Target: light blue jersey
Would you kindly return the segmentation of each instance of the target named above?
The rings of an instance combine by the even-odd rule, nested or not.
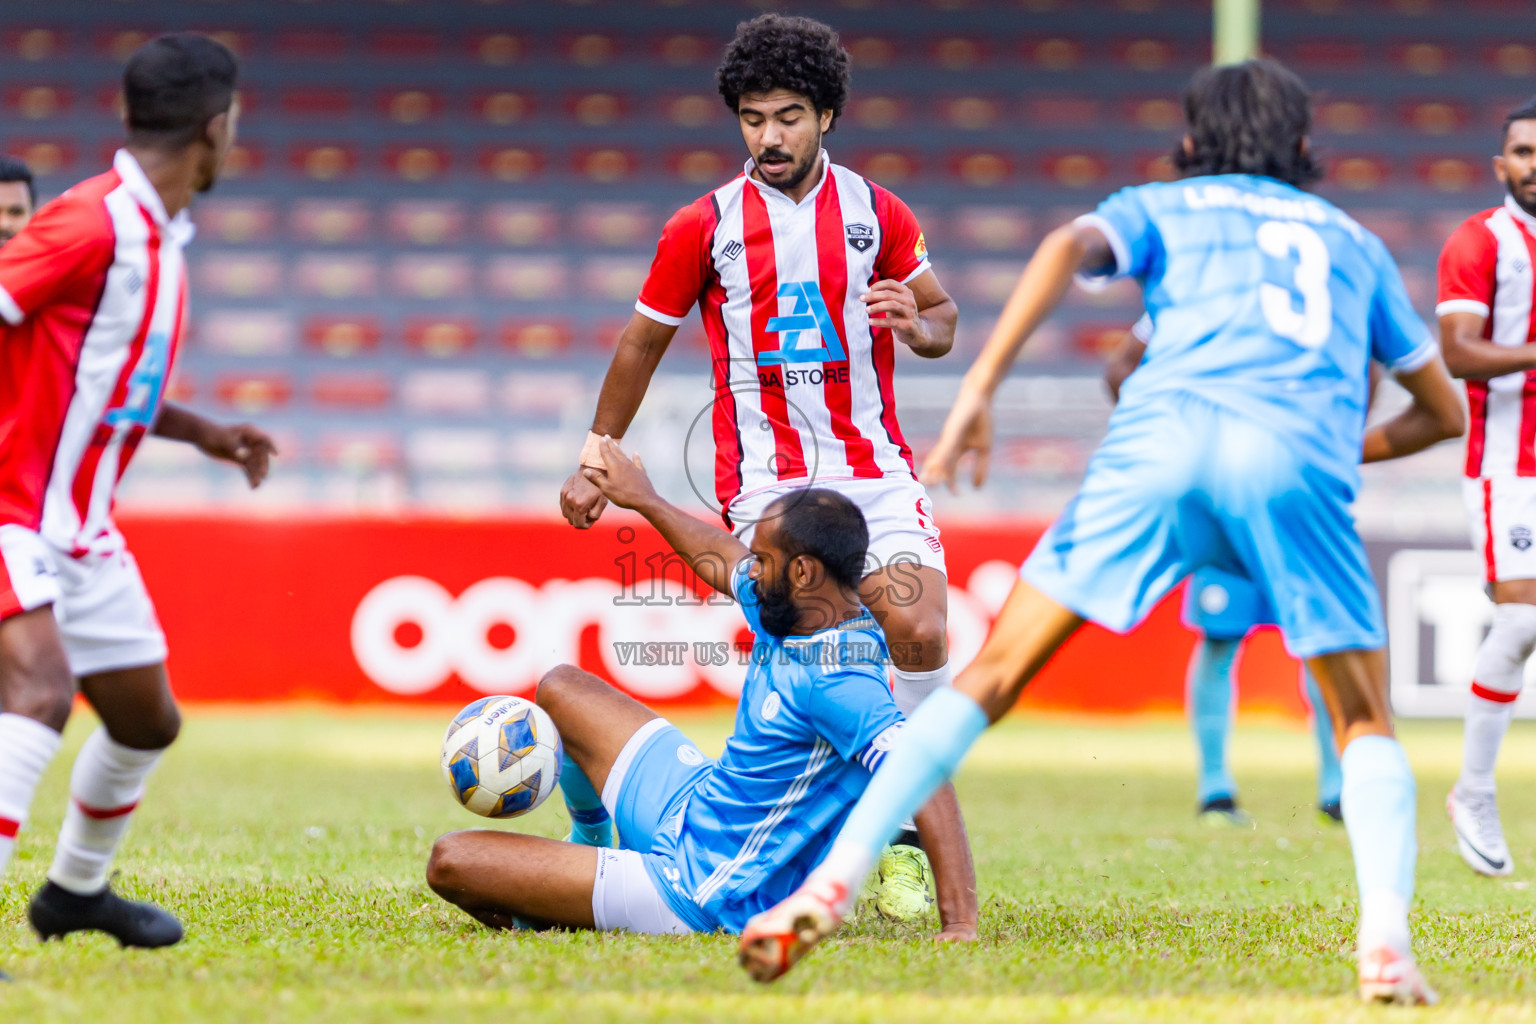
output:
[[[1083,220],[1101,229],[1115,254],[1114,277],[1131,276],[1143,282],[1145,306],[1154,328],[1144,362],[1123,386],[1119,406],[1130,414],[1171,391],[1188,392],[1265,422],[1305,448],[1306,461],[1355,488],[1368,400],[1367,362],[1373,357],[1394,372],[1418,368],[1433,358],[1437,348],[1409,300],[1400,275],[1383,242],[1331,203],[1274,179],[1244,175],[1218,175],[1140,186],[1116,192]]]
[[[679,916],[694,929],[739,932],[749,918],[788,896],[820,862],[903,721],[886,681],[887,653],[881,629],[869,614],[806,637],[775,638],[762,629],[756,584],[748,577],[749,559],[737,568],[732,587],[756,639],[732,734],[719,760],[696,773],[676,796],[653,792],[652,800],[669,800],[646,850],[645,863],[657,888]],[[665,769],[658,768],[653,777],[663,790]],[[621,813],[620,834],[630,831]]]
[[[1399,274],[1381,241],[1329,203],[1275,179],[1223,174],[1118,191],[1082,220],[1102,232],[1115,256],[1111,277],[1137,277],[1153,328],[1145,359],[1124,384],[1106,436],[1091,460],[1082,487],[1022,567],[1023,578],[1070,609],[1113,630],[1131,629],[1180,580],[1205,565],[1252,581],[1296,656],[1383,645],[1381,603],[1349,509],[1357,490],[1372,357],[1398,373],[1420,368],[1434,358],[1438,348],[1410,304]]]

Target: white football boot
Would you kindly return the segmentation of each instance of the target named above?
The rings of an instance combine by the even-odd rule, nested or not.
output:
[[[1385,945],[1374,949],[1361,951],[1358,958],[1360,995],[1363,1002],[1422,1006],[1433,1005],[1438,1002],[1438,995],[1427,985],[1410,955],[1398,953]]]
[[[1460,855],[1472,870],[1486,876],[1498,877],[1510,875],[1514,866],[1503,834],[1495,794],[1463,790],[1457,785],[1448,795],[1446,808],[1457,838]]]
[[[839,881],[818,882],[813,875],[804,885],[772,908],[751,918],[743,930],[738,947],[738,961],[755,981],[766,983],[781,977],[820,941],[835,932],[850,911],[849,890]]]

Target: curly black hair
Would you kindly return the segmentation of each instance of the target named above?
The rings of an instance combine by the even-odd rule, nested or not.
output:
[[[1188,136],[1193,145],[1187,153],[1182,146],[1174,153],[1174,163],[1185,175],[1248,174],[1274,178],[1301,187],[1322,178],[1322,166],[1302,144],[1310,132],[1311,105],[1309,92],[1300,78],[1275,60],[1250,60],[1237,64],[1203,69],[1193,77],[1183,97]]]
[[[808,97],[818,113],[829,110],[834,114],[830,132],[847,101],[850,78],[850,59],[833,28],[812,19],[767,13],[739,25],[716,74],[718,89],[727,107],[736,114],[741,95],[785,89]]]

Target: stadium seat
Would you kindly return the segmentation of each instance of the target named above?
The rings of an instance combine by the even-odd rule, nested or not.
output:
[[[1016,206],[964,206],[957,209],[950,221],[951,233],[957,245],[966,248],[993,251],[1023,251],[1031,241],[1031,223],[1028,213]]]
[[[368,39],[368,53],[374,60],[389,64],[420,61],[437,61],[441,51],[441,41],[436,33],[417,27],[408,30],[384,29],[373,32]]]
[[[572,168],[592,183],[604,185],[620,183],[634,177],[639,170],[640,162],[639,155],[632,150],[615,148],[584,148],[576,151],[572,160]]]
[[[63,55],[70,47],[70,38],[66,33],[58,29],[34,27],[6,30],[0,33],[0,50],[22,61],[37,62],[52,60]]]
[[[664,35],[656,40],[654,51],[657,58],[664,64],[672,68],[713,67],[725,45],[726,40],[688,33]]]
[[[574,212],[575,235],[582,241],[595,246],[628,248],[651,247],[655,244],[661,224],[657,209],[648,204],[628,202],[587,203],[577,206]]]
[[[1415,241],[1415,219],[1403,210],[1395,209],[1365,209],[1351,209],[1351,214],[1362,226],[1376,234],[1394,252],[1410,247]]]
[[[1327,164],[1327,182],[1350,191],[1361,192],[1377,189],[1390,178],[1390,163],[1382,157],[1362,154],[1348,155],[1332,155]]]
[[[438,179],[448,173],[452,164],[451,154],[445,147],[431,145],[399,145],[386,147],[383,158],[385,168],[395,176],[407,182],[418,184]]]
[[[27,84],[7,86],[0,95],[0,107],[13,116],[30,121],[44,121],[65,113],[73,106],[74,94],[68,86],[57,85]]]
[[[293,397],[293,383],[289,374],[273,372],[260,374],[223,374],[216,378],[213,389],[215,399],[222,404],[231,407],[243,415],[251,416],[287,405]]]
[[[566,38],[563,48],[566,59],[575,65],[586,68],[593,68],[608,65],[618,57],[621,48],[617,37],[611,34],[593,33],[583,33]]]
[[[1336,135],[1357,135],[1371,130],[1375,125],[1376,112],[1373,104],[1366,99],[1327,99],[1315,107],[1314,122],[1320,131]]]
[[[882,95],[854,97],[845,116],[853,123],[862,128],[870,130],[883,130],[897,127],[908,122],[911,114],[911,102],[905,97]]]
[[[569,322],[561,319],[513,319],[502,322],[497,331],[499,343],[510,353],[528,358],[545,358],[565,352],[570,348],[574,333]]]
[[[514,91],[499,90],[477,93],[472,98],[473,109],[481,119],[492,125],[505,126],[520,123],[532,116],[536,108],[534,98],[528,93]]]
[[[196,339],[196,349],[240,356],[279,356],[290,352],[294,348],[293,323],[286,313],[268,309],[212,309],[199,318]]]
[[[1474,189],[1485,189],[1488,182],[1485,162],[1480,160],[1475,163],[1462,156],[1442,156],[1427,156],[1418,161],[1415,168],[1419,180],[1429,187],[1441,192],[1458,193]]]
[[[253,298],[269,298],[280,294],[284,285],[284,272],[283,263],[279,256],[270,252],[223,251],[202,253],[189,262],[197,294],[213,297],[246,299]]]
[[[1131,99],[1124,107],[1126,119],[1131,123],[1144,130],[1167,133],[1181,129],[1184,123],[1182,108],[1176,100],[1160,97]]]
[[[668,120],[675,126],[688,129],[713,127],[723,123],[728,113],[717,94],[693,93],[683,93],[671,97],[664,101]]]
[[[1504,42],[1486,49],[1482,64],[1510,77],[1528,77],[1536,74],[1536,46],[1522,43]]]
[[[1433,77],[1442,75],[1453,66],[1450,48],[1439,43],[1427,42],[1408,42],[1391,45],[1389,49],[1392,61],[1402,70],[1410,74],[1423,77]]]
[[[238,142],[229,149],[221,170],[221,180],[235,181],[250,178],[260,174],[265,164],[266,154],[262,146],[246,142]]]
[[[410,125],[420,124],[437,119],[444,110],[443,94],[435,90],[413,89],[383,91],[378,97],[377,104],[380,113],[395,123]]]
[[[845,40],[845,48],[849,51],[851,63],[855,71],[882,69],[893,65],[898,57],[898,47],[895,41],[888,37],[869,35],[860,35]]]
[[[398,437],[390,433],[378,431],[349,431],[323,433],[315,447],[315,453],[322,464],[353,473],[362,473],[399,466],[401,453]]]
[[[485,412],[490,406],[491,384],[487,371],[475,369],[427,370],[411,370],[401,375],[398,393],[400,404],[407,412],[419,414],[467,416]]]
[[[542,300],[558,300],[565,297],[570,277],[569,267],[563,258],[548,256],[519,256],[502,255],[491,257],[485,264],[484,287],[489,296],[500,299],[531,301]]]
[[[286,89],[280,96],[279,107],[283,115],[290,118],[345,118],[352,114],[354,107],[354,96],[350,90],[341,88],[303,87]]]
[[[715,187],[734,176],[740,166],[739,154],[715,149],[692,148],[675,151],[668,155],[667,164],[669,171],[675,176],[703,189]]]
[[[572,93],[565,100],[565,113],[578,125],[584,128],[608,128],[628,116],[630,104],[627,97],[619,93],[608,91]]]
[[[393,377],[383,372],[363,372],[343,373],[332,370],[314,374],[307,384],[310,401],[319,406],[345,409],[366,410],[385,408],[391,403],[393,394]]]
[[[95,34],[95,48],[100,55],[121,66],[135,51],[153,36],[150,32],[139,29],[118,29],[102,29]]]
[[[313,252],[300,255],[292,270],[292,284],[300,294],[323,298],[340,299],[367,297],[376,293],[379,281],[378,265],[373,257],[360,254],[336,254],[321,252]]]
[[[327,144],[299,144],[290,148],[289,165],[300,174],[317,181],[332,181],[351,176],[357,169],[359,157],[355,147]]]
[[[472,296],[474,289],[474,274],[470,257],[458,254],[410,253],[395,257],[392,265],[390,281],[392,294],[413,299],[433,301],[466,299]]]
[[[499,245],[521,247],[549,245],[556,240],[561,225],[555,204],[536,202],[496,202],[483,207],[479,220],[484,227],[486,239]]]
[[[393,202],[387,209],[385,220],[390,237],[396,241],[418,245],[439,245],[462,238],[469,221],[463,203],[450,199],[414,199]]]
[[[407,346],[416,353],[434,358],[446,358],[462,355],[474,348],[479,336],[479,327],[473,319],[465,317],[441,318],[415,318],[406,321],[404,335]]]
[[[6,154],[25,162],[36,176],[42,177],[69,172],[76,166],[77,150],[74,142],[65,138],[41,139],[21,137],[9,137],[5,145]]]
[[[860,174],[884,186],[891,187],[902,185],[917,176],[921,168],[920,158],[915,151],[883,149],[853,153],[850,165]]]
[[[481,150],[478,162],[480,169],[493,180],[504,183],[522,183],[538,175],[542,170],[546,161],[544,153],[538,149],[510,146],[506,147],[486,147]]]
[[[304,326],[304,340],[306,345],[327,355],[344,358],[377,350],[382,337],[382,328],[378,318],[370,315],[358,316],[312,316],[306,319]]]
[[[1008,156],[993,152],[962,151],[951,154],[946,163],[948,172],[966,186],[979,188],[996,187],[1008,181],[1014,175],[1014,164]]]
[[[1400,115],[1405,124],[1421,135],[1442,136],[1458,132],[1465,127],[1469,119],[1466,107],[1457,102],[1441,99],[1407,101],[1401,105]]]
[[[306,28],[291,28],[282,30],[277,35],[275,51],[279,57],[290,60],[345,61],[349,55],[350,43],[345,33],[338,30]]]
[[[1133,161],[1135,169],[1134,177],[1136,181],[1172,181],[1177,179],[1180,173],[1174,163],[1170,148],[1165,151],[1142,152],[1136,155]]]
[[[1367,50],[1364,44],[1354,40],[1334,37],[1301,39],[1279,47],[1279,57],[1301,72],[1314,71],[1359,71],[1366,63]]]
[[[1023,40],[1020,53],[1026,61],[1037,70],[1060,72],[1072,70],[1082,63],[1084,56],[1084,47],[1081,41],[1060,37],[1043,37]]]
[[[638,257],[596,257],[586,260],[583,265],[581,287],[584,294],[616,303],[633,303],[638,295],[649,271],[651,260],[648,256]]]
[[[973,95],[964,95],[938,100],[938,108],[944,123],[953,128],[965,131],[981,131],[995,129],[1004,116],[1005,103],[997,98]]]
[[[373,212],[369,202],[355,198],[316,199],[297,199],[292,204],[288,228],[296,240],[309,244],[355,244],[369,238],[372,234]]]
[[[1100,186],[1109,172],[1109,162],[1103,155],[1083,152],[1065,152],[1046,155],[1042,162],[1042,168],[1046,176],[1057,184],[1067,188],[1088,188]]]
[[[494,67],[505,67],[519,62],[526,56],[529,46],[527,39],[520,35],[498,31],[494,32],[472,33],[467,40],[467,47],[470,54],[481,63]]]
[[[1141,72],[1155,72],[1167,70],[1177,65],[1192,63],[1175,40],[1161,38],[1142,37],[1120,40],[1114,43],[1112,50],[1117,64],[1129,70]]]
[[[237,244],[266,241],[272,236],[277,222],[277,212],[271,201],[258,198],[227,198],[215,196],[198,201],[197,222],[200,240]]]
[[[978,38],[950,36],[936,40],[929,45],[928,56],[932,63],[942,71],[964,73],[984,66],[990,61],[991,49],[986,39]]]

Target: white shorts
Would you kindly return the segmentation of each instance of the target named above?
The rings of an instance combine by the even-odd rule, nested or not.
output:
[[[657,890],[646,868],[641,854],[632,850],[600,848],[592,900],[593,917],[598,930],[626,931],[643,934],[691,934],[695,931],[673,912]]]
[[[127,549],[75,558],[51,546],[35,532],[10,523],[0,528],[0,619],[52,604],[72,672],[78,677],[108,671],[157,664],[166,660],[166,641],[136,563]]]
[[[747,493],[731,502],[728,511],[735,535],[744,543],[750,543],[755,527],[772,501],[787,492],[811,486],[826,488],[841,493],[855,503],[864,514],[869,532],[868,572],[900,562],[913,563],[936,569],[947,576],[945,557],[939,530],[933,520],[930,501],[925,489],[916,479],[904,474],[871,479],[801,480]]]
[[[1536,578],[1536,477],[1500,476],[1466,479],[1463,485],[1470,532],[1474,550],[1484,559],[1487,582]]]

